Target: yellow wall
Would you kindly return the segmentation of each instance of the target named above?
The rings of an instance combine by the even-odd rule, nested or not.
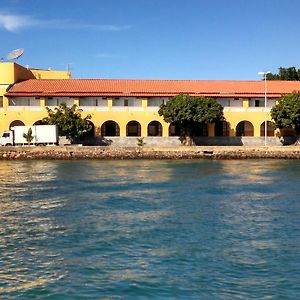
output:
[[[10,63],[0,63],[0,84],[3,85],[8,85],[14,82],[14,65]]]
[[[0,85],[7,85],[29,79],[37,78],[38,79],[71,79],[71,73],[67,71],[48,70],[36,69],[28,69],[15,63],[11,62],[0,62]]]
[[[38,69],[30,69],[30,70],[33,74],[35,78],[40,79],[70,79],[71,77],[71,73],[68,71],[47,70]]]
[[[0,84],[3,85],[9,85],[14,83],[33,78],[35,78],[31,71],[17,64],[10,62],[0,62]]]
[[[36,69],[28,69],[13,62],[0,62],[0,97],[2,97],[3,106],[0,106],[0,133],[4,131],[9,129],[11,122],[15,120],[20,120],[27,125],[32,125],[36,121],[46,116],[45,101],[41,100],[41,106],[40,111],[35,111],[36,108],[28,107],[14,107],[12,108],[8,107],[8,99],[4,95],[7,91],[11,84],[25,80],[37,78],[40,79],[71,79],[71,74],[67,71],[56,71]]]
[[[19,65],[14,63],[14,82],[18,82],[23,81],[29,79],[33,79],[35,78],[31,71],[30,70]]]
[[[265,122],[266,115],[264,112],[258,111],[254,112],[252,111],[248,112],[247,109],[243,112],[238,112],[240,113],[234,112],[224,112],[224,115],[227,122],[230,123],[230,128],[231,128],[230,132],[230,136],[235,136],[235,130],[238,124],[242,121],[247,121],[251,122],[254,128],[254,136],[259,138],[260,134],[260,130],[261,124]],[[267,121],[271,121],[270,115],[271,114],[267,113]]]
[[[169,124],[164,122],[162,117],[160,117],[156,111],[147,111],[147,107],[144,107],[142,111],[132,111],[127,107],[122,107],[122,111],[115,111],[109,106],[107,111],[98,111],[92,108],[88,111],[83,111],[82,115],[92,114],[92,118],[91,120],[95,126],[95,132],[100,135],[100,129],[103,123],[110,120],[115,121],[120,127],[120,136],[126,137],[126,126],[129,121],[138,121],[141,125],[141,136],[147,136],[147,132],[148,124],[152,121],[158,121],[162,124],[163,130],[163,136],[166,137],[169,135]],[[8,130],[11,123],[16,120],[21,120],[26,125],[32,125],[37,121],[48,115],[47,114],[45,106],[45,101],[41,99],[41,107],[28,106],[20,107],[7,107],[7,99],[5,99],[5,109],[0,112],[1,123],[0,124],[0,131]],[[243,112],[225,112],[224,115],[228,123],[230,123],[230,136],[235,136],[235,130],[238,123],[245,120],[251,122],[254,128],[254,136],[259,137],[260,135],[260,126],[265,120],[265,112],[248,112],[246,110]],[[214,136],[214,124],[209,124],[208,129],[208,136]],[[269,113],[268,115],[268,120],[270,120]],[[40,112],[36,110],[40,108]]]
[[[162,124],[163,128],[163,136],[168,137],[168,132],[169,124],[165,123],[162,118],[158,114],[154,112],[145,111],[141,111],[131,112],[127,110],[123,111],[118,111],[120,112],[115,111],[99,112],[84,112],[83,115],[84,116],[89,113],[93,116],[91,120],[95,126],[96,133],[100,134],[100,129],[103,124],[107,121],[111,120],[116,122],[120,127],[120,136],[125,138],[126,134],[126,126],[128,122],[133,121],[138,121],[141,125],[141,136],[148,136],[147,132],[148,124],[152,121],[158,121]]]

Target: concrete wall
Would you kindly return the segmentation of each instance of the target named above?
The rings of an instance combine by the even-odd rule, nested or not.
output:
[[[264,146],[265,141],[264,137],[196,137],[195,139],[196,145],[211,146]],[[138,137],[97,137],[93,138],[88,138],[84,140],[79,142],[85,145],[94,145],[124,147],[134,147],[138,146]],[[145,146],[178,146],[182,145],[180,137],[145,137],[143,140]],[[267,146],[278,146],[287,145],[291,144],[295,142],[295,137],[287,137],[283,138],[275,137],[267,137]]]
[[[95,137],[93,138],[87,138],[81,141],[83,145],[96,145],[107,146],[134,147],[138,146],[138,137]],[[181,142],[179,137],[144,137],[143,140],[144,146],[180,146]]]
[[[264,146],[265,144],[265,138],[263,137],[196,137],[195,141],[197,145],[218,146]],[[295,138],[293,137],[287,137],[283,138],[275,137],[267,137],[267,146],[278,146],[287,145],[291,144],[295,142]]]

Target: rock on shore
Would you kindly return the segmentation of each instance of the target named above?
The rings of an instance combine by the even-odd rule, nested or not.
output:
[[[198,146],[186,147],[182,146],[176,147],[109,147],[89,146],[79,147],[81,146],[47,147],[30,147],[0,147],[0,159],[5,160],[22,160],[45,159],[65,160],[78,159],[199,159],[203,158],[218,159],[249,159],[262,158],[285,159],[300,159],[300,146],[259,147],[231,146]]]

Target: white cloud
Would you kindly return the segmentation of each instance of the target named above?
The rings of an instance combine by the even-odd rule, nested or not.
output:
[[[125,25],[121,26],[113,25],[90,25],[92,29],[93,28],[98,29],[105,31],[118,31],[131,29],[133,27],[130,25]]]
[[[6,14],[0,14],[0,26],[8,31],[13,31],[11,32],[17,31],[22,28],[32,26],[34,23],[32,19],[30,17],[26,16],[22,16]]]
[[[76,21],[68,19],[64,20],[39,20],[32,17],[23,15],[6,14],[0,12],[0,28],[7,30],[7,31],[16,32],[22,29],[30,27],[46,28],[53,29],[70,29],[68,30],[77,29],[87,29],[105,31],[118,31],[127,30],[133,27],[130,25],[109,25],[79,23]]]
[[[104,59],[109,58],[107,59],[112,58],[119,58],[119,56],[113,54],[105,53],[98,53],[96,56],[96,58],[102,58]]]
[[[80,23],[70,20],[54,20],[46,22],[45,21],[45,26],[47,23],[48,27],[64,29],[87,29],[105,31],[119,31],[131,29],[133,27],[130,25],[113,25],[93,24]]]

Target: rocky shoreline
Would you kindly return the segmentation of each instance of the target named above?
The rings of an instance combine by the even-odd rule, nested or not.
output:
[[[28,147],[0,147],[0,160],[34,160],[38,159],[57,160],[95,159],[176,159],[174,160],[183,159],[256,159],[260,158],[281,159],[300,159],[300,146],[259,147],[231,146],[198,146],[186,147],[182,146],[176,147],[110,147],[88,146],[76,146]]]

